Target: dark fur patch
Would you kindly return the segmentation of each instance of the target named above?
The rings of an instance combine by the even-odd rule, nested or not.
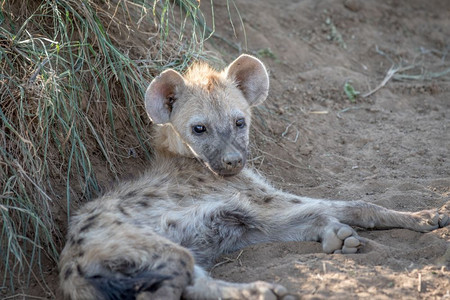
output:
[[[67,280],[69,278],[73,271],[72,268],[69,267],[65,272],[64,275],[64,280]]]
[[[77,265],[77,271],[79,275],[83,277],[84,275],[84,271],[82,269],[80,265]]]
[[[221,210],[217,213],[216,218],[222,222],[223,222],[228,226],[234,226],[251,227],[253,228],[258,227],[256,222],[254,218],[255,217],[250,214],[250,212],[242,209],[237,208],[235,209],[230,209],[232,210],[227,209]]]
[[[130,276],[140,271],[136,263],[132,261],[124,259],[117,259],[113,260],[106,260],[102,262],[103,267],[109,270],[113,273],[119,273],[124,274],[128,276]]]
[[[91,220],[93,221],[88,221],[85,225],[80,228],[80,233],[85,231],[90,228],[96,223],[95,220]]]
[[[119,278],[115,277],[106,277],[98,275],[87,278],[88,281],[95,287],[99,294],[97,298],[115,300],[135,300],[140,293],[147,292],[153,293],[158,290],[165,281],[172,279],[172,277],[148,271],[143,271],[131,277],[123,277]]]
[[[175,229],[177,226],[177,222],[175,221],[169,221],[167,224],[168,227]]]
[[[179,193],[171,193],[170,196],[174,198],[181,199],[185,196],[184,195]]]
[[[179,260],[179,261],[182,266],[185,267],[187,266],[187,263],[182,259]]]
[[[125,210],[119,203],[118,208],[118,209],[122,214],[126,216],[130,216],[130,214],[126,211]]]
[[[266,203],[270,203],[274,198],[271,196],[267,196],[263,198],[263,202]]]
[[[154,269],[159,270],[163,269],[168,265],[166,263],[162,263],[160,264]]]
[[[100,213],[95,213],[97,214],[92,215],[86,219],[87,222],[91,222],[92,221],[100,215]]]
[[[118,220],[115,220],[113,223],[113,224],[118,225],[118,226],[123,224],[124,223]]]
[[[293,198],[295,199],[290,199],[289,202],[295,204],[300,204],[303,202],[301,200],[297,199]]]
[[[145,197],[150,198],[159,198],[160,196],[159,194],[153,191],[144,191],[146,192],[142,195]]]
[[[192,273],[190,271],[186,271],[186,273],[185,273],[188,279],[188,283],[192,283]]]
[[[80,238],[75,241],[75,242],[77,245],[81,245],[84,241],[84,238]]]
[[[197,177],[198,182],[202,183],[206,181],[205,180],[203,177]]]
[[[152,256],[152,260],[157,260],[161,258],[161,256],[157,254],[153,254]]]
[[[246,197],[251,200],[254,198],[254,193],[251,191],[246,191],[245,194]]]
[[[173,271],[172,274],[172,275],[176,277],[181,275],[181,273],[177,271]]]
[[[147,201],[143,200],[139,201],[138,200],[137,204],[142,207],[145,208],[149,207],[149,203]]]
[[[136,196],[137,194],[137,192],[135,191],[132,191],[128,192],[125,196],[125,198],[132,198]]]
[[[258,290],[256,289],[251,289],[250,291],[250,295],[255,296],[258,294]]]

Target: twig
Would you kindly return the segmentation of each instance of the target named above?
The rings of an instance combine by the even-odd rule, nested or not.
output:
[[[341,113],[344,113],[348,111],[353,110],[361,109],[361,107],[355,106],[351,106],[353,107],[348,107],[344,109],[343,109],[336,114],[338,118],[342,119]]]
[[[378,45],[376,45],[375,49],[377,53],[383,56],[390,61],[393,65],[395,64],[393,60],[390,57],[390,56],[380,49],[379,49]]]
[[[214,265],[209,272],[211,274],[212,271],[217,267],[221,265],[226,264],[232,262],[238,261],[240,266],[242,267],[242,264],[240,260],[239,260],[244,251],[245,250],[241,250],[237,257],[233,259],[234,258],[231,258],[225,257],[225,260]]]
[[[363,99],[364,98],[368,97],[376,92],[387,84],[387,83],[396,73],[411,69],[411,68],[415,67],[413,65],[405,67],[395,67],[395,65],[392,65],[386,74],[386,75],[382,82],[374,89],[362,95]]]
[[[421,292],[422,278],[421,273],[418,273],[418,290],[419,294]]]
[[[296,131],[297,131],[295,139],[293,140],[290,138],[286,137],[287,133],[288,133],[289,129],[295,122],[296,121],[292,122],[286,127],[285,131],[281,134],[283,138],[285,138],[294,143],[296,143],[298,139],[299,135],[299,131],[296,127]]]
[[[436,78],[442,77],[450,73],[450,68],[440,72],[426,72],[422,74],[418,75],[401,74],[397,74],[392,78],[399,80],[405,79],[408,80],[430,80]]]

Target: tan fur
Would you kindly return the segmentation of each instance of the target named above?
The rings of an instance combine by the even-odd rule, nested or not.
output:
[[[210,278],[203,269],[211,266],[220,255],[257,243],[273,241],[320,241],[326,253],[355,253],[363,245],[363,241],[350,226],[369,228],[389,228],[398,227],[425,232],[449,224],[449,218],[434,211],[424,211],[413,213],[392,211],[379,206],[359,201],[338,201],[314,199],[293,195],[274,188],[250,168],[245,168],[251,113],[249,109],[265,100],[269,84],[266,69],[258,59],[243,54],[221,73],[204,64],[193,66],[184,77],[172,70],[166,71],[153,81],[147,90],[145,102],[149,116],[154,122],[154,143],[158,151],[147,172],[136,180],[123,183],[100,198],[85,205],[71,219],[67,243],[60,257],[60,281],[65,297],[72,299],[207,299],[269,299],[286,296],[287,290],[281,286],[264,282],[244,283],[230,283]]]

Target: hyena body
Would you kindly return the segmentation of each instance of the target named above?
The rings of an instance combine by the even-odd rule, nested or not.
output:
[[[404,228],[426,232],[447,224],[449,216],[432,211],[423,211],[414,213],[393,211],[361,201],[336,201],[312,199],[283,192],[273,187],[251,169],[245,167],[251,114],[249,109],[265,100],[269,86],[268,75],[262,63],[252,56],[242,55],[221,73],[217,72],[204,65],[195,66],[184,78],[173,70],[164,72],[150,84],[146,94],[146,109],[155,126],[155,143],[159,150],[148,171],[137,180],[123,184],[100,198],[85,205],[71,220],[67,243],[61,255],[60,266],[61,286],[66,297],[73,299],[215,299],[270,299],[284,296],[287,292],[282,286],[261,282],[239,284],[215,280],[207,276],[203,269],[212,265],[217,257],[255,243],[279,241],[320,241],[326,253],[356,253],[363,241],[350,226],[369,228]]]

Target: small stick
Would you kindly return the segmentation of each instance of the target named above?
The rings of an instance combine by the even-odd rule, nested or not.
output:
[[[285,137],[288,132],[289,128],[295,123],[295,121],[291,123],[286,127],[286,128],[284,132],[282,133],[282,137],[286,138],[287,137]],[[293,140],[289,138],[287,138],[289,141],[296,143],[298,139],[299,135],[299,130],[297,129],[295,130],[297,131],[295,139]]]
[[[396,73],[411,69],[411,68],[415,67],[413,65],[405,67],[394,67],[394,65],[392,65],[386,74],[386,75],[382,82],[374,89],[362,95],[363,98],[365,98],[373,94],[386,85],[387,83]]]
[[[398,74],[397,73],[394,77],[394,79],[402,80],[406,79],[407,80],[433,80],[431,79],[442,77],[450,73],[450,68],[440,72],[426,72],[422,74],[418,75]]]
[[[235,262],[237,261],[242,268],[242,263],[240,259],[241,255],[243,254],[244,250],[241,250],[237,257],[233,259],[234,258],[230,258],[226,257],[224,258],[225,260],[214,265],[209,272],[210,276],[212,272],[216,267],[226,264],[231,262]]]
[[[343,109],[336,114],[338,118],[342,119],[341,113],[344,113],[348,111],[353,110],[361,109],[361,107],[355,106],[351,107],[348,107],[344,109]]]
[[[327,272],[326,262],[324,261],[322,262],[323,266],[323,271],[325,275]]]
[[[418,273],[418,290],[419,294],[421,292],[421,288],[422,282],[421,273]]]

